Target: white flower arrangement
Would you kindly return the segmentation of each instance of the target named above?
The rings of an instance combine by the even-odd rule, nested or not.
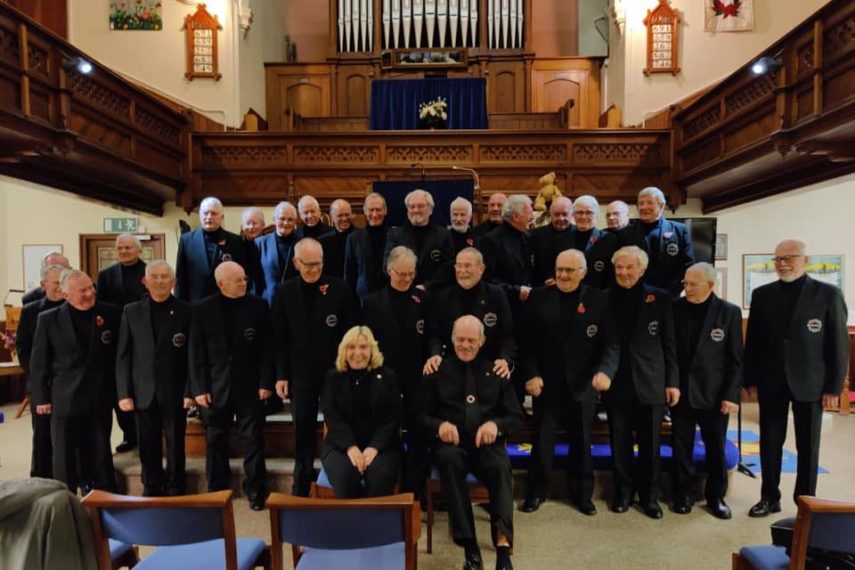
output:
[[[419,119],[428,123],[438,123],[446,121],[448,117],[446,110],[447,108],[447,103],[445,99],[441,97],[439,97],[434,100],[422,103],[419,107]]]

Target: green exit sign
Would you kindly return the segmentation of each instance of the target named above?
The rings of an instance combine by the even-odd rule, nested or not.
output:
[[[132,233],[138,231],[138,218],[104,218],[104,231],[110,233],[123,233],[128,232]]]

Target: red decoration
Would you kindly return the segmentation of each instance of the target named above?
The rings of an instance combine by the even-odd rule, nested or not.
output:
[[[328,290],[329,286],[328,284],[324,284],[319,286],[319,291],[323,294],[321,295],[326,295]]]
[[[735,0],[730,4],[725,5],[721,0],[713,0],[713,10],[717,16],[723,16],[723,18],[739,16],[739,12],[741,0]]]
[[[577,313],[580,314],[584,314],[586,311],[585,307],[583,303],[580,303],[577,308]]]
[[[95,319],[95,322],[98,327],[102,327],[105,323],[105,321],[102,316],[98,315],[97,315]]]
[[[645,299],[646,304],[647,303],[651,303],[655,302],[655,295],[653,294],[648,294]]]

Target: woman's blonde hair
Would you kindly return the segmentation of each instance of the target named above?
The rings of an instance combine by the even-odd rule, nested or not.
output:
[[[350,345],[355,344],[359,336],[364,336],[371,349],[371,355],[367,369],[372,370],[383,366],[384,358],[379,349],[378,343],[369,327],[365,326],[354,326],[345,333],[339,345],[337,356],[335,362],[335,367],[338,372],[344,372],[348,370],[348,364],[346,358],[346,348]]]

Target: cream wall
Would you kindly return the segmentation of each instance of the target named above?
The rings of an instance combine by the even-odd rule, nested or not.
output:
[[[642,72],[646,64],[646,29],[643,24],[647,10],[657,6],[657,0],[611,0],[619,26],[612,24],[610,38],[610,64],[607,71],[607,83],[609,90],[605,98],[606,106],[615,103],[623,110],[624,125],[639,124],[647,117],[684,97],[725,77],[758,54],[826,4],[828,0],[754,0],[754,30],[750,32],[714,33],[704,32],[704,0],[670,0],[670,6],[681,13],[682,19],[679,63],[682,70],[678,75],[660,74],[645,77]]]

